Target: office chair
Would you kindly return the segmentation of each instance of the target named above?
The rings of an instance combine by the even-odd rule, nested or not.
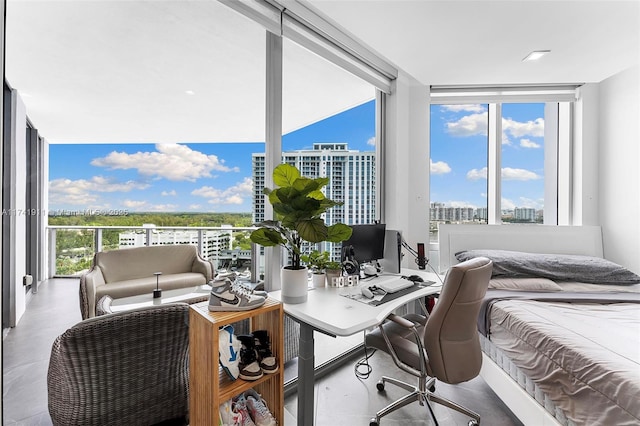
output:
[[[189,305],[182,303],[175,303],[142,308],[130,311],[107,314],[81,321],[56,338],[52,347],[47,378],[49,412],[54,425],[117,425],[188,424],[189,402]]]
[[[447,273],[439,298],[430,315],[409,314],[404,317],[392,314],[374,331],[367,334],[365,341],[367,346],[379,349],[389,354],[400,369],[417,377],[419,383],[415,386],[390,377],[383,377],[377,384],[377,389],[382,392],[387,382],[412,392],[380,410],[370,422],[370,426],[378,426],[382,417],[412,402],[418,401],[422,405],[426,404],[436,425],[438,424],[429,401],[440,404],[460,412],[472,418],[468,425],[479,425],[481,419],[478,414],[442,397],[434,394],[436,380],[451,384],[467,381],[479,375],[482,359],[477,329],[477,318],[482,301],[485,295],[492,272],[492,263],[489,259],[480,257],[452,266]]]

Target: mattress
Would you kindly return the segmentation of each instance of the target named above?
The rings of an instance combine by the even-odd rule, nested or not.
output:
[[[582,302],[576,303],[514,299],[494,301],[488,310],[489,320],[489,338],[513,363],[541,389],[571,423],[590,425],[640,425],[640,404],[636,401],[640,393],[640,305],[636,303],[612,303]]]

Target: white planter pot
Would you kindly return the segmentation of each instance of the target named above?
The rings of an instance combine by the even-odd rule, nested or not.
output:
[[[308,290],[308,271],[306,267],[303,269],[297,270],[282,268],[281,271],[281,296],[283,302],[293,304],[306,302]]]
[[[312,273],[312,284],[314,288],[325,287],[326,276],[325,273]]]
[[[342,270],[338,269],[339,270],[326,270],[325,275],[326,273],[326,278],[327,286],[330,287],[334,286],[333,282],[333,278],[338,278],[343,275],[342,274]]]

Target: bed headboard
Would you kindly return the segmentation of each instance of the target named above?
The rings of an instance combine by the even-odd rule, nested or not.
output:
[[[444,272],[452,265],[458,263],[455,253],[465,250],[476,249],[497,249],[538,253],[573,254],[599,257],[603,257],[602,233],[600,226],[561,226],[539,225],[467,225],[439,224],[439,249],[440,271]]]

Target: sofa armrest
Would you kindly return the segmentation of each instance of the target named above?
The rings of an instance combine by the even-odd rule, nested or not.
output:
[[[102,271],[99,266],[93,266],[93,268],[88,272],[82,275],[80,279],[80,286],[79,290],[80,296],[80,308],[82,316],[82,319],[90,318],[95,316],[96,300],[96,290],[98,287],[106,284]]]
[[[192,272],[196,272],[200,273],[205,276],[207,283],[213,279],[214,275],[214,271],[213,262],[205,260],[198,254],[194,260],[192,266]]]

